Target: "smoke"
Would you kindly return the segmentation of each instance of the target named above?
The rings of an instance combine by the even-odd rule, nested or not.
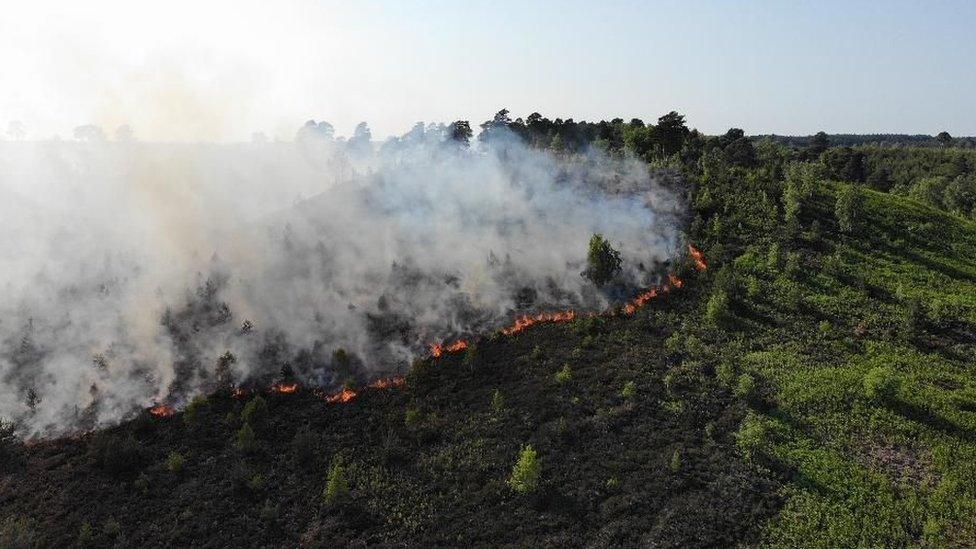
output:
[[[96,142],[0,142],[0,258],[0,417],[17,421],[24,436],[50,436],[111,424],[154,402],[181,403],[196,393],[229,384],[263,383],[285,375],[310,384],[337,385],[351,379],[364,380],[405,366],[432,342],[506,326],[516,313],[557,309],[600,310],[655,282],[677,246],[681,200],[637,161],[594,152],[562,157],[526,147],[514,137],[497,131],[490,143],[469,149],[445,138],[444,125],[420,126],[377,147],[363,128],[350,140],[336,139],[320,125],[304,127],[295,143],[183,144]],[[579,274],[586,268],[587,241],[595,231],[604,234],[622,254],[622,269],[613,285],[599,289]]]

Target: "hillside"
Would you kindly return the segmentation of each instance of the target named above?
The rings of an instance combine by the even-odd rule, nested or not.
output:
[[[581,546],[606,547],[775,546],[971,546],[976,544],[976,389],[971,370],[976,349],[976,224],[913,198],[829,179],[820,163],[791,163],[788,152],[761,150],[755,166],[732,165],[748,155],[732,140],[736,155],[710,151],[697,165],[689,238],[704,250],[710,267],[697,273],[688,257],[677,268],[685,284],[650,301],[635,313],[539,324],[515,334],[487,336],[464,349],[415,362],[401,385],[360,391],[347,402],[330,402],[308,387],[215,394],[195,400],[185,411],[159,418],[148,411],[113,429],[23,447],[5,438],[0,496],[0,546]]]

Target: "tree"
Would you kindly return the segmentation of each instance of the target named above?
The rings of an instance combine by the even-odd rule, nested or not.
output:
[[[115,131],[115,140],[118,142],[130,142],[134,141],[134,133],[130,125],[125,124],[117,127]]]
[[[675,111],[672,111],[658,119],[655,135],[657,143],[661,148],[663,153],[668,156],[675,154],[681,150],[684,140],[689,135],[689,130],[685,123],[685,117]]]
[[[941,131],[936,137],[937,140],[942,147],[948,147],[952,145],[953,139],[949,133],[945,131]]]
[[[590,240],[587,261],[588,267],[582,274],[600,287],[611,281],[621,269],[621,260],[619,252],[612,247],[609,241],[604,238],[602,234],[594,233]]]
[[[847,185],[838,194],[835,207],[835,215],[837,219],[839,228],[843,232],[850,233],[853,229],[856,219],[860,214],[861,204],[860,194],[857,188],[853,185]]]
[[[328,472],[327,484],[322,497],[327,505],[334,505],[341,502],[347,498],[349,493],[349,485],[347,477],[346,468],[341,457],[337,456],[333,461]]]
[[[89,124],[76,127],[73,132],[74,137],[80,141],[97,142],[106,140],[103,130],[98,126]]]
[[[537,490],[540,481],[541,473],[541,465],[538,459],[537,453],[531,445],[524,446],[516,463],[513,468],[511,475],[508,481],[509,486],[518,493],[531,493]]]
[[[458,120],[449,124],[447,132],[448,139],[464,147],[468,147],[473,133],[469,123],[467,120]]]
[[[810,140],[805,151],[807,158],[812,159],[819,157],[821,153],[825,151],[829,148],[830,144],[827,134],[821,130],[813,136]]]
[[[26,136],[26,130],[25,125],[21,122],[16,120],[9,122],[7,132],[8,136],[12,139],[18,141],[23,140]]]

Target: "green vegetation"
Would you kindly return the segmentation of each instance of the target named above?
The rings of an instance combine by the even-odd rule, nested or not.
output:
[[[594,284],[601,286],[610,282],[621,269],[621,260],[619,252],[612,247],[609,241],[600,234],[593,234],[590,240],[587,261],[587,268],[584,273]]]
[[[183,470],[185,463],[185,457],[181,453],[174,451],[169,454],[166,461],[166,469],[172,473],[178,473]]]
[[[349,497],[349,484],[346,467],[340,457],[333,458],[333,460],[328,472],[327,484],[323,493],[323,498],[326,504],[331,505],[335,505],[340,503]]]
[[[736,128],[713,138],[689,129],[675,112],[649,125],[639,120],[585,123],[531,116],[513,121],[505,113],[495,119],[537,147],[555,147],[569,161],[591,144],[616,155],[632,154],[689,186],[689,239],[709,260],[706,272],[681,258],[673,267],[686,283],[633,314],[541,324],[512,337],[482,338],[466,352],[415,361],[404,387],[362,393],[350,404],[327,404],[307,390],[284,398],[269,393],[244,403],[220,391],[173,423],[136,420],[77,439],[25,448],[0,435],[5,477],[0,546],[82,545],[276,545],[573,546],[964,547],[976,544],[976,383],[971,372],[976,350],[976,233],[972,196],[976,153],[950,137],[896,147],[864,143],[848,135],[843,147],[831,145],[836,136],[752,139]],[[594,235],[586,273],[601,292],[612,293],[617,254],[602,236]],[[341,384],[353,359],[339,348],[331,358]],[[168,476],[171,452],[193,457],[193,466]],[[458,147],[470,140],[470,124],[454,124]],[[112,540],[103,525],[114,515],[120,536]]]
[[[541,465],[538,458],[537,453],[531,445],[525,445],[521,451],[518,459],[512,470],[508,483],[514,491],[525,494],[535,492],[538,488],[540,482],[541,472]]]

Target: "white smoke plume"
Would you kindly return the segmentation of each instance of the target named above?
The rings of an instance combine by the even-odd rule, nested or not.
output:
[[[560,309],[599,310],[659,280],[663,265],[676,253],[681,201],[638,161],[591,153],[561,157],[524,146],[513,136],[498,134],[488,145],[464,147],[446,138],[444,125],[422,125],[377,147],[364,125],[348,140],[333,138],[330,125],[306,126],[294,143],[180,144],[93,141],[0,143],[0,418],[17,421],[24,436],[50,436],[114,423],[155,402],[177,403],[222,384],[263,383],[283,374],[316,385],[335,385],[350,377],[364,379],[401,368],[433,342],[506,326],[516,313]],[[601,290],[583,277],[588,240],[595,231],[604,234],[622,254],[623,268],[615,284]]]

